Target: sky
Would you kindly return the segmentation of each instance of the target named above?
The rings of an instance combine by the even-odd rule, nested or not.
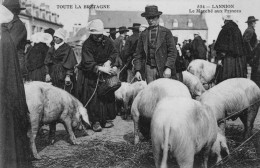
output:
[[[231,14],[234,19],[237,23],[242,33],[244,32],[248,25],[245,22],[249,16],[255,16],[255,18],[260,19],[260,11],[259,13],[260,0],[194,0],[130,0],[54,0],[34,0],[33,2],[40,4],[42,2],[43,2],[49,5],[51,10],[54,11],[60,15],[60,21],[64,26],[65,30],[71,31],[74,24],[77,23],[81,23],[81,25],[86,26],[88,21],[88,9],[84,9],[83,6],[92,4],[97,5],[109,5],[109,9],[103,9],[106,10],[137,11],[144,11],[145,5],[157,5],[159,10],[166,14],[200,14],[195,12],[197,9],[206,10],[213,10],[213,13],[206,13],[205,18],[207,23],[208,29],[208,38],[209,44],[214,39],[216,39],[219,32],[223,23],[222,17],[228,13],[224,12],[225,8],[216,8],[217,5],[228,5],[232,6],[226,10],[234,10],[237,12],[231,11]],[[256,27],[256,31],[259,40],[260,34],[260,22],[257,22]],[[215,9],[225,13],[216,13]],[[71,5],[72,8],[69,8],[65,5]],[[81,9],[76,9],[76,7],[81,6]],[[191,13],[194,9],[195,13]]]

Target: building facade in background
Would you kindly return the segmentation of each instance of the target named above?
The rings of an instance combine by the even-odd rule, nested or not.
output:
[[[162,14],[160,17],[160,24],[165,27],[171,30],[172,34],[178,38],[178,43],[182,44],[183,41],[189,39],[194,40],[194,34],[199,32],[202,39],[208,41],[208,29],[205,18],[205,14],[195,15],[191,15],[185,14],[181,15],[170,15]],[[109,28],[117,27],[117,29],[122,26],[131,27],[134,23],[138,23],[148,25],[148,24],[145,18],[141,16],[142,11],[110,11],[90,9],[89,12],[89,16],[88,21],[96,19],[100,19],[103,21],[106,32],[109,32]],[[78,61],[80,61],[81,50],[81,46],[84,41],[88,38],[89,34],[86,28],[81,25],[75,24],[73,30],[70,34],[69,38],[67,39],[67,43],[73,46]],[[131,36],[131,30],[129,34]],[[110,35],[105,33],[103,34]]]
[[[27,39],[30,39],[32,34],[36,33],[37,32],[41,32],[45,30],[46,29],[51,28],[55,30],[64,26],[59,22],[59,16],[57,13],[50,11],[49,7],[50,6],[43,3],[39,4],[41,5],[36,4],[31,0],[21,0],[20,2],[21,6],[27,8],[24,10],[22,10],[19,16],[20,18],[25,24],[27,31]]]
[[[192,39],[192,41],[194,37],[193,34],[199,32],[202,39],[208,41],[208,28],[206,23],[205,16],[204,14],[196,15],[183,14],[177,15],[172,15],[162,14],[160,17],[160,24],[165,27],[171,30],[171,31],[173,35],[178,37],[178,42],[181,43],[185,40]],[[131,27],[133,23],[147,24],[147,22],[144,17],[141,17],[141,11],[107,11],[95,10],[97,11],[90,10],[89,17],[89,21],[95,19],[100,19],[103,21],[105,29],[110,30],[108,29],[114,27],[118,28],[122,26]]]

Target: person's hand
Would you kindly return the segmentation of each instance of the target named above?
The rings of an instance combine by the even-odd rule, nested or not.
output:
[[[71,84],[71,80],[69,75],[66,75],[65,82],[66,85],[70,85]]]
[[[46,82],[50,82],[51,80],[51,78],[49,74],[46,74],[45,80]]]
[[[218,63],[217,64],[222,66],[222,60],[218,60]]]
[[[111,67],[111,61],[109,60],[107,61],[102,65],[105,67]]]
[[[118,69],[115,65],[113,68],[112,66],[113,73],[111,74],[115,75],[118,74]]]
[[[140,72],[136,72],[135,77],[137,80],[142,80],[142,77]]]
[[[170,68],[166,68],[163,74],[163,77],[166,78],[170,78],[171,76],[171,69]]]
[[[98,71],[100,71],[107,74],[111,75],[114,71],[112,68],[103,66],[99,66],[98,69]]]
[[[221,51],[221,56],[224,57],[225,57],[226,53],[222,52]]]

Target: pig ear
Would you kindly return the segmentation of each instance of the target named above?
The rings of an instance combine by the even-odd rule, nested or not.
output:
[[[90,125],[89,118],[87,113],[87,109],[83,107],[80,107],[79,110],[79,112],[81,116],[83,121],[88,124]]]

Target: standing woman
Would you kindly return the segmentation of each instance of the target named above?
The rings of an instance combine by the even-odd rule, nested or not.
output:
[[[51,81],[54,86],[64,89],[65,85],[74,85],[75,81],[74,68],[77,63],[75,55],[73,49],[66,43],[64,41],[66,37],[66,30],[60,28],[55,31],[54,35],[54,46],[51,47],[48,51],[45,59],[46,71],[46,80],[47,82]],[[74,94],[74,90],[73,91],[72,89],[72,94]],[[74,86],[71,86],[73,90]]]
[[[240,30],[238,26],[233,20],[232,16],[231,15],[227,15],[223,18],[224,22],[224,25],[221,30],[216,41],[214,48],[216,50],[217,56],[217,60],[218,64],[222,66],[217,77],[217,83],[219,83],[227,79],[232,78],[245,78],[247,77],[246,70],[246,61],[244,51],[244,44],[242,35]]]
[[[28,168],[32,167],[30,160],[30,153],[31,155],[29,140],[27,136],[27,131],[30,129],[29,114],[28,108],[26,102],[23,82],[18,59],[17,49],[10,33],[10,27],[16,25],[10,25],[13,15],[8,9],[1,5],[0,6],[0,16],[1,30],[0,37],[1,41],[0,50],[0,136],[0,168]],[[17,0],[17,6],[19,3]],[[19,41],[15,42],[19,44]]]
[[[113,123],[106,121],[115,119],[116,115],[115,110],[115,103],[114,92],[104,96],[98,96],[95,89],[97,82],[99,71],[101,74],[110,74],[115,73],[111,67],[115,60],[118,55],[117,51],[113,44],[112,40],[106,36],[103,35],[104,30],[103,21],[97,19],[90,22],[89,25],[90,36],[84,43],[82,47],[82,59],[79,67],[78,82],[78,93],[79,99],[84,105],[90,100],[89,104],[87,106],[88,111],[93,130],[97,132],[102,131],[102,127],[108,128],[113,127]],[[90,99],[94,91],[95,93],[91,100]]]
[[[260,43],[258,43],[258,44],[254,50],[254,54],[255,52],[254,56],[251,61],[252,62],[251,67],[252,65],[251,80],[253,80],[260,88]]]
[[[21,8],[20,4],[18,0],[5,0],[3,3],[4,6],[13,13],[14,16],[12,20],[9,24],[9,29],[11,37],[13,40],[15,46],[19,61],[20,67],[19,65],[20,69],[24,81],[27,80],[28,74],[28,73],[25,66],[25,46],[27,42],[27,31],[24,23],[20,20],[19,15],[21,11],[21,10],[25,10],[27,8]]]
[[[28,80],[31,81],[45,81],[45,68],[44,61],[48,50],[53,39],[51,35],[47,33],[39,32],[32,35],[32,46],[26,55],[26,65],[28,72]]]

